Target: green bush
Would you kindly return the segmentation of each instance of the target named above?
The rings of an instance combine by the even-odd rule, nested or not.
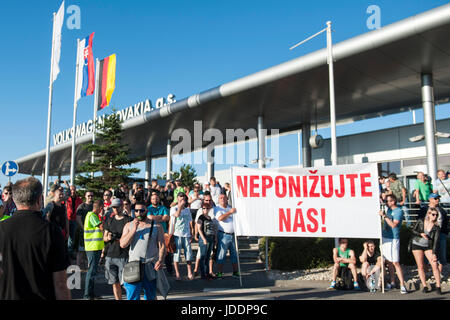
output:
[[[333,264],[332,255],[332,250],[334,246],[334,238],[298,238],[276,237],[269,237],[269,265],[271,269],[287,271],[328,267]],[[402,225],[400,236],[401,237],[400,260],[403,265],[415,265],[415,261],[413,255],[407,249],[409,240],[411,237],[411,230],[404,225]],[[349,248],[355,251],[357,259],[357,266],[360,267],[359,256],[363,250],[363,242],[369,239],[349,239]],[[260,242],[260,252],[265,260],[265,241],[267,241],[267,236]],[[379,252],[379,239],[372,239],[375,243]],[[447,249],[447,257],[449,253]],[[447,246],[450,247],[450,242]]]

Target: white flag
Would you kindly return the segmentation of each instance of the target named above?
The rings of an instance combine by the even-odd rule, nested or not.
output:
[[[54,39],[52,55],[52,81],[55,81],[60,71],[59,66],[60,57],[61,49],[61,32],[64,21],[64,1],[63,1],[57,13],[54,17],[53,26],[53,39]]]
[[[76,89],[76,101],[77,101],[82,97],[81,90],[82,92],[83,82],[83,76],[85,59],[84,57],[85,55],[86,39],[85,39],[78,41],[77,55],[76,74],[77,72],[76,80],[77,78]]]

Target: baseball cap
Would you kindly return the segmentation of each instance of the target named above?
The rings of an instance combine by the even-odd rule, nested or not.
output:
[[[430,193],[428,197],[429,199],[432,198],[437,199],[435,198],[440,198],[440,195],[435,193]]]
[[[123,203],[123,202],[120,198],[116,198],[112,200],[111,207],[120,207]]]

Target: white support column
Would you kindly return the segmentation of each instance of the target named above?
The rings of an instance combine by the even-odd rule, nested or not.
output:
[[[152,165],[152,160],[151,156],[147,156],[145,162],[145,188],[149,189],[151,177]]]
[[[172,140],[168,139],[167,146],[167,170],[166,179],[169,180],[172,178],[171,172],[172,170],[172,150],[171,141]]]
[[[264,129],[263,117],[262,116],[258,116],[257,132],[258,136],[257,138],[258,140],[258,168],[265,168],[266,166],[265,160],[266,156],[265,148],[266,132]]]
[[[436,137],[435,108],[434,100],[433,83],[432,74],[421,74],[422,90],[421,89],[422,96],[422,104],[424,116],[424,131],[426,147],[427,159],[427,173],[432,179],[432,183],[435,183],[437,176],[437,154]]]
[[[213,177],[214,177],[215,171],[215,158],[214,160],[215,155],[215,151],[214,144],[210,144],[207,148],[207,181],[209,182],[212,176]]]

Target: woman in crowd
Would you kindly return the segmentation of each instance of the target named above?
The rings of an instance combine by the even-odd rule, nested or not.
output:
[[[132,208],[131,202],[128,198],[123,201],[124,208],[124,212],[126,213],[126,215],[134,219],[135,217],[135,212]]]
[[[438,294],[442,294],[441,289],[440,273],[438,268],[437,253],[439,242],[440,229],[438,225],[438,211],[434,208],[429,208],[425,217],[417,221],[412,231],[413,235],[411,242],[411,249],[417,264],[419,277],[423,286],[422,292],[426,293],[428,292],[425,273],[424,257],[425,255],[432,267],[433,273],[436,280],[436,289]]]
[[[209,213],[210,207],[202,204],[202,215],[200,215],[197,221],[197,227],[199,238],[200,261],[199,264],[200,268],[201,278],[207,280],[211,280],[215,278],[212,272],[209,268],[210,257],[215,243],[216,242],[217,234],[214,222],[208,213]]]

